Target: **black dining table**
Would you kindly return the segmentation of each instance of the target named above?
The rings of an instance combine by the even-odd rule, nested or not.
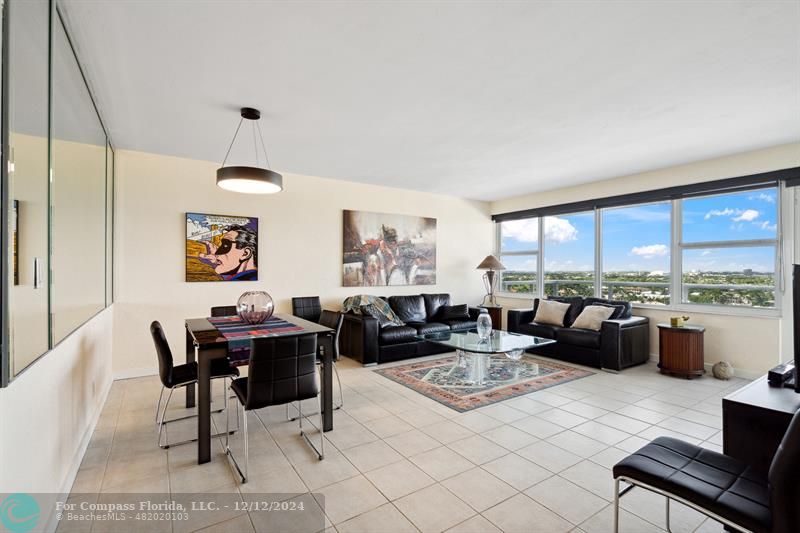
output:
[[[219,330],[206,318],[191,318],[185,320],[186,334],[186,355],[187,363],[196,361],[198,366],[198,379],[195,392],[195,385],[186,386],[186,408],[197,407],[198,417],[198,465],[211,461],[211,391],[210,368],[212,359],[228,357],[228,342]],[[333,330],[289,314],[275,314],[274,317],[284,320],[303,329],[294,331],[277,333],[265,331],[263,337],[291,337],[313,333],[317,333],[323,356],[322,402],[323,416],[323,430],[327,432],[333,429],[333,396],[332,392],[333,372]]]

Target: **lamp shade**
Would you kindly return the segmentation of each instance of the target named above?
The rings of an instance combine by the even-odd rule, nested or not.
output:
[[[482,270],[505,270],[505,266],[493,255],[488,255],[475,269]]]
[[[282,189],[282,176],[276,172],[266,169],[256,167],[240,166],[230,166],[228,167],[223,167],[217,170],[217,185],[224,189],[235,192],[255,194],[268,194],[280,192]]]

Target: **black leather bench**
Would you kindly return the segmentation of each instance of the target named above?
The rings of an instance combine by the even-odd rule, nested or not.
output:
[[[629,490],[638,486],[666,496],[667,528],[669,532],[669,501],[675,499],[730,527],[742,531],[784,533],[800,530],[800,525],[797,521],[800,501],[800,411],[794,417],[772,462],[768,477],[756,472],[752,467],[737,459],[669,437],[659,437],[612,467],[615,480],[615,533],[619,528],[619,498]],[[620,481],[632,484],[620,493],[619,489]]]

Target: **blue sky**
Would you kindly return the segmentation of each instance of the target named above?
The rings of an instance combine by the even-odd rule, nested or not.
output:
[[[670,271],[670,220],[671,204],[666,202],[603,210],[602,222],[603,242],[603,265],[605,271]],[[699,242],[756,239],[774,239],[776,235],[777,206],[775,188],[683,200],[683,237],[685,242]],[[545,270],[592,271],[594,262],[594,217],[592,212],[545,218]],[[729,249],[715,248],[684,251],[684,271],[740,271],[746,269],[770,273],[774,267],[774,246]],[[504,250],[517,251],[537,248],[538,227],[536,219],[504,223],[502,238]],[[510,269],[535,270],[535,256],[517,257],[505,256],[502,261]]]

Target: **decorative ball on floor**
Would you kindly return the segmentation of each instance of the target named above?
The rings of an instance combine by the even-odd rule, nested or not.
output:
[[[734,376],[734,368],[729,362],[725,361],[720,361],[713,365],[712,369],[712,373],[715,378],[722,380],[728,380]]]

